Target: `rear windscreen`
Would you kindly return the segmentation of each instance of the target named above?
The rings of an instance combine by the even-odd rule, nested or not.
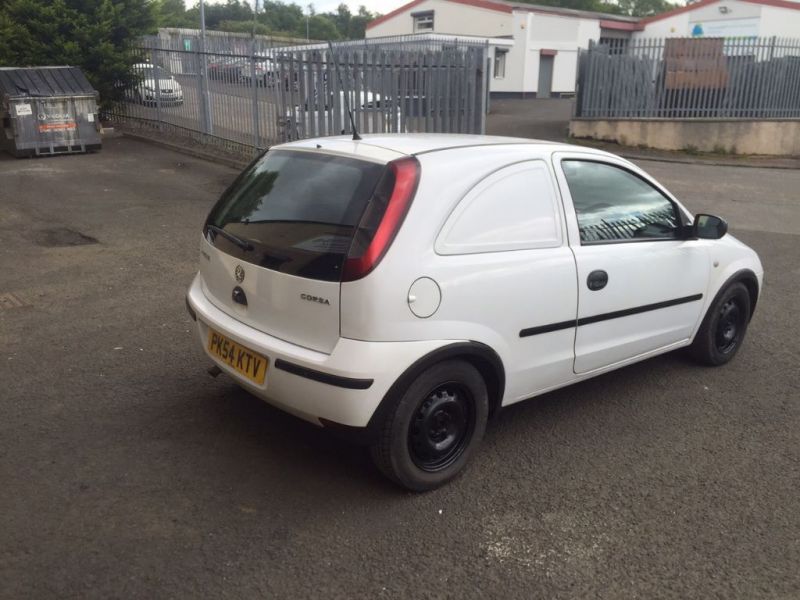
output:
[[[386,166],[346,157],[303,151],[277,150],[269,152],[245,171],[223,195],[209,216],[205,233],[208,240],[221,250],[245,261],[288,274],[326,281],[339,281],[343,262],[349,250],[358,222]],[[214,231],[215,227],[223,230],[224,234]]]

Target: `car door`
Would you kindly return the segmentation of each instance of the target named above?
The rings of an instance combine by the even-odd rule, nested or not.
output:
[[[574,372],[581,374],[611,366],[685,344],[700,318],[710,270],[708,250],[701,241],[682,239],[681,229],[689,217],[664,190],[642,172],[621,160],[597,155],[557,153],[553,158],[567,218],[569,243],[575,257],[578,283],[578,325],[576,329]]]

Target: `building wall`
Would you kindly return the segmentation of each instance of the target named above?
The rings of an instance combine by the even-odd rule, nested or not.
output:
[[[800,38],[800,10],[794,10],[768,6],[761,6],[761,21],[759,35],[765,37],[775,36],[784,37]]]
[[[800,37],[800,10],[782,8],[732,0],[721,1],[673,16],[646,24],[643,31],[634,33],[634,39],[645,37],[683,37],[687,36],[706,37],[748,37],[761,36]],[[720,12],[721,7],[727,9],[727,12]]]
[[[539,63],[542,50],[554,50],[558,53],[554,56],[552,93],[573,93],[575,88],[578,48],[588,48],[590,40],[598,40],[600,36],[600,28],[599,21],[595,19],[587,19],[535,13],[529,13],[528,34],[525,39],[527,59],[522,80],[523,92],[538,92],[539,74]]]
[[[694,33],[698,37],[710,37],[720,35],[753,36],[760,35],[758,31],[758,19],[761,13],[761,6],[750,2],[738,2],[734,0],[724,0],[719,2],[646,24],[644,30],[635,33],[633,38],[642,37],[682,37],[691,36],[694,28],[699,25],[704,29],[702,34]],[[722,14],[719,9],[722,5],[730,11]]]
[[[511,13],[503,12],[441,0],[427,0],[410,9],[367,29],[366,38],[397,35],[406,35],[414,33],[412,13],[428,11],[434,11],[434,33],[481,36],[486,37],[506,36],[511,34]]]
[[[414,34],[412,13],[434,10],[434,33],[490,37],[505,36],[514,39],[514,44],[507,52],[504,78],[490,77],[490,92],[533,94],[538,91],[539,63],[541,50],[557,50],[554,59],[552,93],[574,93],[578,48],[587,48],[590,40],[599,40],[600,32],[599,20],[586,19],[521,11],[507,13],[440,0],[426,0],[414,7],[366,30],[366,38]],[[496,49],[490,47],[490,57],[492,66]]]
[[[537,92],[541,50],[555,50],[552,93],[574,93],[578,48],[588,48],[589,40],[599,40],[601,33],[599,19],[579,18],[518,10],[508,13],[442,0],[427,0],[365,31],[367,38],[414,34],[412,12],[434,11],[434,33],[488,37],[511,37],[515,42],[506,55],[505,78],[496,78],[491,72],[490,91],[499,93],[532,94]],[[715,3],[646,24],[643,31],[633,32],[633,39],[696,36],[701,37],[721,36],[732,37],[763,36],[800,37],[800,11],[733,0],[721,0]],[[490,46],[490,57],[493,61],[495,49]],[[720,12],[720,7],[725,7],[728,12]]]
[[[528,13],[513,13],[509,18],[514,44],[508,51],[506,55],[506,64],[505,77],[500,79],[494,76],[490,83],[490,91],[504,93],[520,93],[523,89],[523,75],[526,69],[527,59],[526,43],[528,27]]]
[[[533,96],[538,91],[540,58],[542,50],[553,50],[557,52],[554,58],[552,92],[558,94],[574,92],[577,66],[577,58],[578,48],[588,48],[589,41],[599,39],[600,33],[599,20],[583,19],[522,11],[514,11],[512,22],[514,45],[509,51],[506,58],[506,77],[502,79],[494,78],[490,87],[492,92],[524,94]]]

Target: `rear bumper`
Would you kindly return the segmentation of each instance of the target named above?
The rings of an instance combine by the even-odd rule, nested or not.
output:
[[[404,371],[418,359],[453,341],[383,342],[369,342],[340,338],[330,355],[293,344],[261,332],[235,319],[212,304],[202,291],[201,276],[197,275],[186,297],[187,308],[195,320],[200,342],[209,358],[240,385],[252,393],[278,408],[319,425],[341,425],[350,428],[365,428],[391,386]],[[210,353],[206,345],[209,327],[265,357],[269,360],[264,385],[256,385]]]

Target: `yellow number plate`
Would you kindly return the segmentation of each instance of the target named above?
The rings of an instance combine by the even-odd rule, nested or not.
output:
[[[268,362],[266,358],[231,340],[225,336],[209,328],[207,346],[210,353],[221,361],[227,364],[248,379],[260,385],[264,383]]]

